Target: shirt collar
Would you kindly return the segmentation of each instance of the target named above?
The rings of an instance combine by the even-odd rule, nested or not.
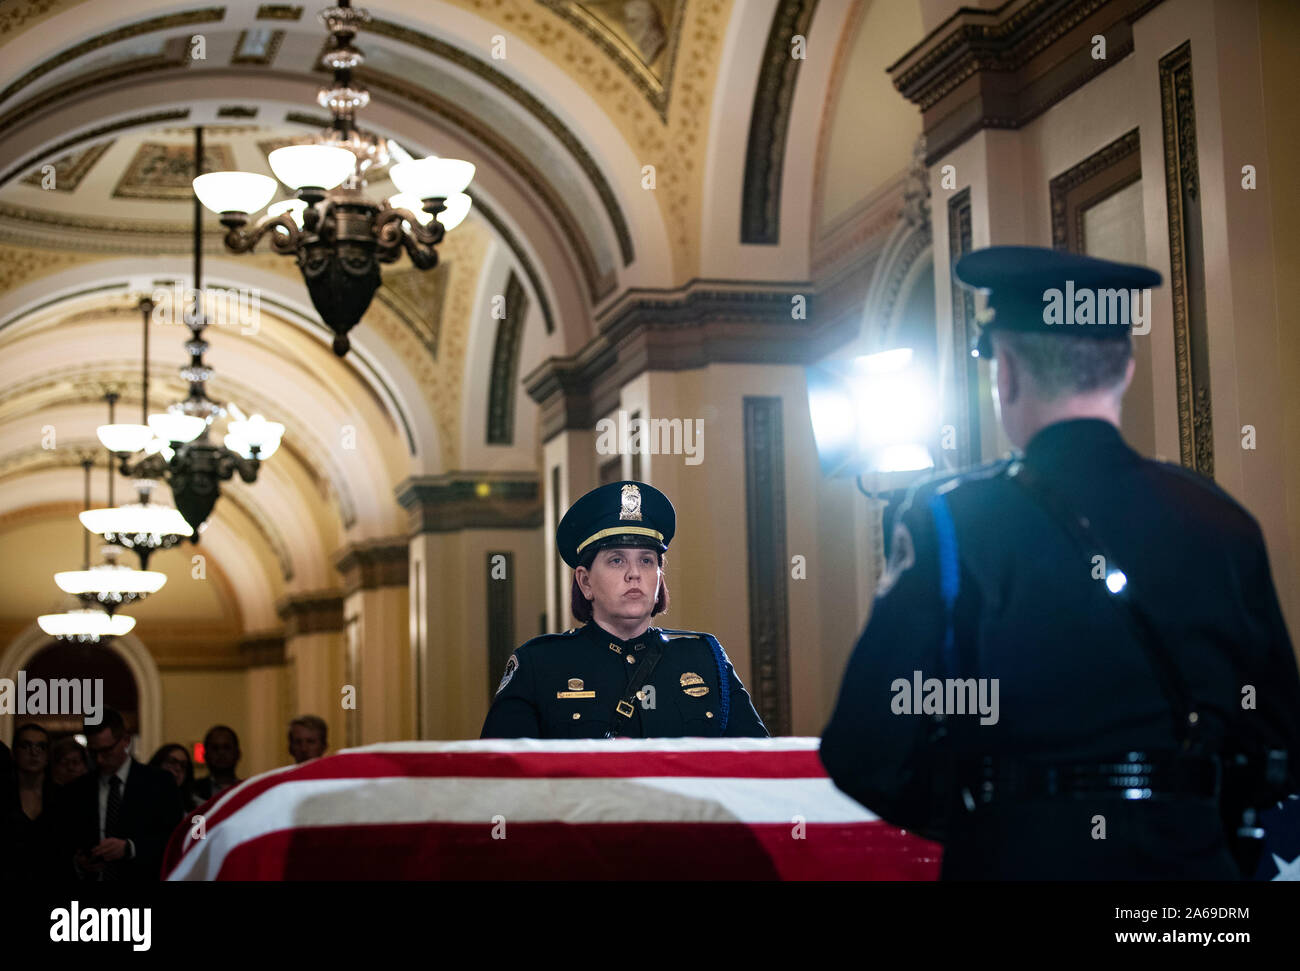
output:
[[[650,627],[638,637],[628,640],[622,639],[602,627],[593,619],[584,626],[583,633],[591,640],[598,645],[613,650],[617,648],[616,653],[623,653],[627,651],[640,651],[652,642],[652,638],[660,635],[657,629]]]
[[[1098,459],[1109,455],[1117,457],[1131,457],[1137,455],[1124,441],[1118,429],[1108,421],[1090,418],[1082,418],[1057,422],[1045,427],[1035,434],[1026,446],[1024,456],[1026,463],[1037,468],[1049,469],[1063,467],[1072,467],[1082,464],[1095,465]]]
[[[132,759],[128,757],[117,771],[113,775],[117,776],[125,787],[129,773]],[[109,787],[112,776],[104,776],[100,775],[99,779],[101,787]]]

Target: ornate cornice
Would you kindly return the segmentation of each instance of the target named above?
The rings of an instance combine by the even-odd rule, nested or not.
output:
[[[273,633],[247,636],[240,640],[238,647],[240,656],[247,667],[272,666],[283,665],[285,661],[285,635]]]
[[[333,590],[328,590],[285,596],[276,605],[277,614],[284,623],[286,641],[299,636],[325,632],[338,632],[344,630],[343,593]]]
[[[407,540],[402,538],[393,538],[354,543],[346,547],[336,556],[335,567],[343,576],[345,596],[349,596],[358,591],[388,587],[405,587],[408,581],[410,555]]]
[[[1161,0],[1010,0],[991,10],[962,7],[888,69],[897,89],[923,111],[929,165],[982,128],[1019,128],[1097,75],[1122,60],[1133,48],[1132,24]],[[1093,59],[1091,38],[1099,34],[1106,38],[1106,58]]]
[[[455,472],[441,475],[412,477],[399,484],[395,491],[399,503],[409,512],[411,536],[432,532],[448,532],[469,529],[521,529],[541,527],[543,520],[543,510],[538,478],[532,473],[507,474],[498,472],[483,473]]]
[[[593,428],[598,417],[617,407],[621,386],[647,370],[671,371],[700,368],[716,363],[797,364],[812,362],[854,334],[857,320],[835,287],[817,293],[812,286],[789,283],[759,287],[749,281],[695,280],[676,290],[628,290],[600,316],[599,334],[573,356],[549,358],[522,379],[527,392],[540,406],[543,441],[568,428]]]
[[[751,115],[742,193],[740,242],[744,244],[775,244],[779,243],[781,186],[787,132],[794,101],[794,91],[802,60],[791,55],[791,38],[798,33],[806,38],[818,0],[781,0],[774,15],[768,37]]]

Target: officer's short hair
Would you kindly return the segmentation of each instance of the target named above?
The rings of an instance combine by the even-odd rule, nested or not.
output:
[[[1101,339],[1053,334],[1031,333],[998,329],[991,334],[995,344],[1001,343],[1012,351],[1023,364],[1040,394],[1048,399],[1116,387],[1123,381],[1128,362],[1133,357],[1131,338],[1115,338]]]
[[[228,726],[223,724],[211,726],[205,734],[203,742],[205,749],[210,747],[212,738],[219,733],[226,733],[231,737],[235,750],[241,752],[238,736],[236,732]]]
[[[571,587],[571,612],[577,621],[584,624],[590,622],[593,618],[592,603],[584,596],[575,574]],[[669,595],[665,577],[660,576],[659,591],[651,616],[655,616],[668,611]],[[588,556],[583,557],[579,565],[589,569],[595,557],[595,550]],[[660,568],[664,563],[664,555],[657,552]]]
[[[288,735],[292,742],[292,731],[295,726],[303,727],[318,734],[322,745],[327,746],[328,727],[326,723],[321,717],[310,714],[304,714],[293,719],[289,724]]]

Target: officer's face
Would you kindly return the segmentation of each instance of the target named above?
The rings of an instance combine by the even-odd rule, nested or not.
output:
[[[324,752],[324,745],[319,733],[303,725],[295,725],[290,729],[289,744],[290,755],[299,764],[308,760],[320,757]]]
[[[584,595],[591,599],[596,614],[628,621],[648,619],[651,614],[658,595],[661,573],[658,555],[653,550],[614,548],[599,552],[588,570],[581,567],[574,571]]]

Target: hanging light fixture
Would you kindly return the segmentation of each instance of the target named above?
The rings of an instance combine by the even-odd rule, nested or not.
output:
[[[44,633],[57,638],[82,642],[98,642],[105,636],[122,636],[130,632],[135,626],[135,619],[124,615],[116,615],[103,607],[88,607],[55,614],[46,614],[38,617],[38,624]],[[88,454],[81,459],[85,477],[85,508],[89,510],[90,498],[90,472],[93,465],[93,455]],[[89,573],[89,532],[83,539],[83,571],[71,571],[82,574]],[[61,576],[66,578],[69,574],[56,574],[56,583]],[[66,592],[76,593],[59,583]]]
[[[267,232],[274,253],[296,256],[315,309],[334,333],[333,350],[340,358],[350,350],[349,331],[360,321],[381,282],[379,264],[396,262],[404,248],[415,267],[427,271],[438,263],[437,245],[468,213],[471,199],[465,193],[476,167],[468,161],[435,157],[399,160],[388,172],[399,192],[378,206],[364,196],[367,172],[405,154],[393,142],[357,127],[354,114],[369,103],[369,92],[352,77],[365,58],[351,42],[371,17],[345,0],[319,14],[333,41],[321,61],[333,71],[333,85],[318,92],[318,103],[331,111],[332,121],[313,144],[285,146],[270,152],[267,159],[276,177],[298,195],[295,201],[274,204],[251,229],[246,229],[251,214],[267,206],[276,192],[275,180],[260,174],[230,171],[202,174],[193,181],[196,194],[228,230],[224,245],[233,253],[250,252]]]
[[[246,419],[236,406],[230,406],[231,421],[222,445],[210,441],[212,422],[227,415],[227,408],[206,396],[206,384],[215,371],[202,360],[209,346],[202,336],[207,324],[203,306],[201,206],[196,195],[193,212],[195,304],[192,312],[185,315],[191,333],[184,345],[191,356],[190,363],[179,371],[191,387],[187,398],[161,414],[148,415],[147,352],[150,307],[145,317],[145,371],[144,386],[146,423],[156,438],[148,440],[136,425],[131,432],[110,436],[126,445],[136,445],[135,450],[116,450],[121,474],[137,478],[137,489],[150,480],[165,480],[171,488],[173,499],[194,543],[220,495],[220,482],[230,480],[236,472],[247,484],[256,481],[262,460],[271,456],[279,446],[285,426],[256,415]],[[195,127],[195,171],[201,171],[203,152],[203,128]],[[143,450],[145,454],[132,463],[131,452]],[[148,505],[147,496],[142,496],[142,505]]]
[[[111,616],[121,606],[141,600],[162,588],[166,581],[166,575],[160,572],[137,570],[117,562],[124,548],[110,542],[100,550],[105,562],[92,567],[85,567],[79,571],[63,571],[55,574],[55,582],[63,591],[75,595],[87,607],[99,606]],[[108,464],[110,507],[114,481],[113,457],[110,453]],[[89,470],[87,470],[86,493],[86,510],[89,511]],[[87,547],[85,559],[89,563],[89,529],[86,533]]]
[[[133,550],[139,558],[142,570],[147,570],[149,556],[156,550],[172,547],[194,534],[194,529],[176,508],[151,501],[152,493],[157,484],[156,479],[143,476],[135,478],[138,502],[115,506],[113,496],[114,477],[110,474],[108,507],[84,511],[79,518],[88,531],[102,535],[109,544]],[[110,390],[105,396],[109,406],[109,423],[98,428],[99,438],[124,466],[130,450],[145,449],[150,458],[158,454],[158,443],[148,425],[117,424],[113,419],[118,393]],[[152,302],[146,300],[145,324],[144,413],[148,412],[148,365],[147,348],[148,320],[153,308]]]

